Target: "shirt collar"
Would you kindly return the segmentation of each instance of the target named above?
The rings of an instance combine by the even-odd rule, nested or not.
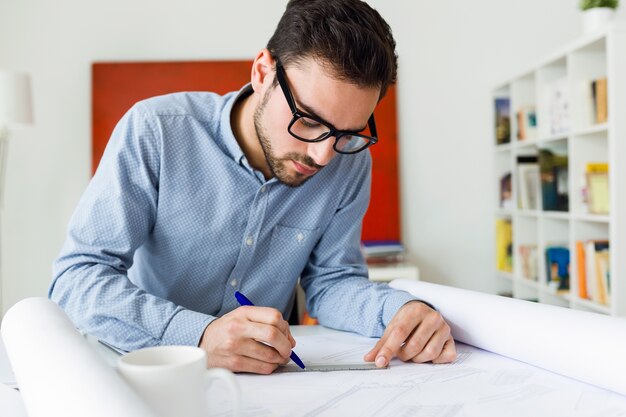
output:
[[[231,114],[235,103],[239,100],[252,93],[253,91],[250,83],[248,83],[237,92],[230,93],[225,103],[221,116],[221,134],[228,153],[237,163],[241,164],[245,156],[233,132],[231,121]]]

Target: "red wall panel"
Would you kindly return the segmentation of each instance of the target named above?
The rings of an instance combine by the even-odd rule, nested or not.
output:
[[[149,97],[180,91],[210,91],[222,94],[239,89],[250,80],[251,61],[191,61],[185,62],[107,63],[92,64],[92,171],[95,172],[111,133],[117,122],[134,103]],[[373,177],[371,202],[365,217],[362,236],[363,240],[400,240],[400,218],[399,203],[397,129],[395,88],[391,87],[377,108],[375,114],[380,141],[370,149],[373,157]]]

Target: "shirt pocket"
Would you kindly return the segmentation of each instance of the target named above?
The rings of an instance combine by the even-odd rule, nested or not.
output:
[[[320,228],[311,229],[282,225],[276,225],[272,232],[269,250],[269,258],[276,269],[276,280],[284,282],[294,282],[298,278],[305,267],[310,257],[311,253],[319,238],[320,234]]]

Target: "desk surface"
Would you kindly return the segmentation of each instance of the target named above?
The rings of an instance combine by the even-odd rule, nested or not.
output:
[[[458,344],[458,360],[453,364],[440,365],[405,363],[395,359],[387,370],[261,375],[239,374],[237,378],[242,388],[244,416],[376,416],[391,417],[402,416],[457,417],[546,416],[626,416],[626,397],[576,381],[530,365],[466,345]],[[307,344],[325,340],[328,350],[321,354],[331,361],[360,357],[370,349],[376,340],[314,326],[295,326],[293,333],[298,344],[295,349],[303,361],[307,364]],[[228,409],[227,404],[220,401],[228,396],[222,388],[216,385],[210,393],[214,416],[222,416]]]
[[[568,416],[626,416],[626,397],[621,396],[517,361],[465,345],[458,344],[458,360],[453,364],[440,365],[403,363],[395,359],[388,370],[260,375],[240,374],[236,377],[242,388],[243,404],[243,416],[401,416],[462,417],[481,416]],[[331,363],[362,357],[376,340],[317,326],[292,326],[292,332],[298,343],[296,350],[305,363],[310,359],[311,346],[316,349],[315,356]],[[208,393],[212,406],[211,416],[225,416],[229,409],[225,388],[216,383]],[[89,343],[114,367],[118,355],[91,339]],[[3,382],[11,379],[6,355],[0,346],[0,374]],[[7,404],[0,404],[0,415],[5,415]]]

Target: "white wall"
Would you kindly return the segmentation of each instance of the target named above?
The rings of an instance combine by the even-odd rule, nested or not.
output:
[[[497,290],[494,276],[495,264],[492,241],[495,232],[493,222],[492,167],[493,141],[491,89],[508,78],[518,74],[581,34],[578,0],[480,0],[476,1],[440,0],[434,2],[419,0],[412,2],[376,2],[378,8],[394,29],[400,57],[400,116],[403,229],[405,243],[418,260],[422,279],[455,286],[491,292]],[[626,11],[618,10],[618,18],[622,21]]]
[[[2,303],[5,310],[21,298],[45,294],[51,276],[51,264],[61,247],[68,219],[90,177],[90,65],[93,61],[219,59],[249,59],[264,46],[284,8],[284,0],[242,0],[225,2],[210,0],[149,1],[23,0],[0,0],[0,67],[28,70],[34,79],[36,127],[13,134],[8,163],[5,205],[2,215]],[[579,34],[577,0],[479,0],[473,2],[442,0],[436,2],[371,0],[393,27],[400,55],[400,115],[403,231],[406,244],[419,260],[422,276],[429,280],[489,291],[493,290],[490,236],[491,231],[490,188],[491,138],[489,93],[491,86]]]

